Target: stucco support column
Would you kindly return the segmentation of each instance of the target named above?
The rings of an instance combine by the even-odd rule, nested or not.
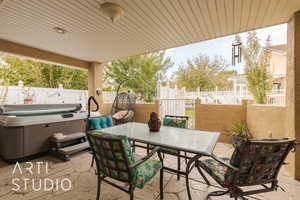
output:
[[[104,63],[100,63],[92,62],[88,70],[88,92],[89,96],[94,96],[99,104],[102,105],[103,103],[103,96],[102,94],[98,95],[96,91],[96,90],[100,89],[101,92],[103,88],[104,76],[104,68],[105,64]]]
[[[286,100],[287,104],[286,121],[286,136],[290,138],[296,138],[299,142],[300,138],[300,11],[297,11],[291,18],[288,23],[287,54],[287,87]],[[294,173],[296,179],[300,181],[300,148],[298,148],[294,155],[291,154],[287,160],[292,164],[289,166],[291,172]]]

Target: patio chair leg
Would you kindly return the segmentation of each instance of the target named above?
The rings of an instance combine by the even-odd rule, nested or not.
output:
[[[92,155],[91,167],[93,167],[95,159],[94,155]]]
[[[205,181],[207,185],[211,185],[207,178],[202,171],[198,165],[196,165],[196,167],[198,171]]]
[[[179,161],[181,161],[180,157],[180,153],[179,151],[179,156],[177,158],[177,163],[178,165],[177,170],[180,171],[181,169],[181,162]],[[179,182],[180,178],[180,174],[178,171],[177,175],[177,179]]]
[[[160,200],[163,200],[163,176],[164,172],[163,171],[163,167],[160,171]]]
[[[130,193],[130,200],[133,200],[134,198],[134,187],[132,186],[131,185],[129,189]]]
[[[100,195],[101,189],[102,177],[101,179],[100,175],[98,175],[98,181],[97,194],[96,200],[100,200]]]
[[[188,197],[189,200],[193,199],[191,197],[191,195],[189,185],[189,180],[188,175],[189,177],[189,173],[187,170],[186,175],[186,185]]]

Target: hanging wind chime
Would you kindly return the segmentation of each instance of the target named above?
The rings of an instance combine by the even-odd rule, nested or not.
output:
[[[242,57],[241,51],[241,47],[242,43],[240,42],[234,42],[232,45],[232,65],[235,66],[237,62],[238,63],[241,63]]]

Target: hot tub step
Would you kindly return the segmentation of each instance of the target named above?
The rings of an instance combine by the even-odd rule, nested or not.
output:
[[[56,142],[59,143],[75,140],[81,138],[83,138],[87,135],[83,132],[76,132],[78,133],[73,133],[66,135],[64,136],[66,137],[61,138],[57,138],[53,137],[51,138],[52,142]]]
[[[89,150],[90,147],[86,137],[86,134],[83,132],[76,132],[69,134],[65,135],[65,137],[59,138],[53,136],[50,140],[50,143],[52,147],[52,151],[57,157],[66,161],[66,160],[70,160],[70,156],[78,152],[85,151]]]
[[[85,150],[89,148],[90,147],[88,142],[82,142],[84,143],[75,144],[77,145],[72,145],[67,147],[61,148],[58,150],[58,152],[64,155],[69,155]]]

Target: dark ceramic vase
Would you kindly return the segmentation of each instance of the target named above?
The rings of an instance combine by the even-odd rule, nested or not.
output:
[[[153,132],[158,132],[160,129],[161,125],[161,121],[158,117],[157,113],[153,112],[150,114],[150,118],[148,122],[148,126],[150,131]]]

